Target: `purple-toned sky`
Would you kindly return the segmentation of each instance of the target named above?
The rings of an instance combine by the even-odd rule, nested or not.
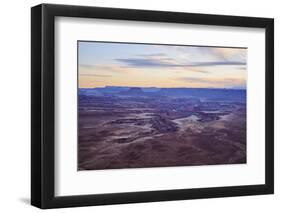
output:
[[[213,47],[191,46],[161,45],[122,43],[98,42],[88,42],[80,41],[78,44],[78,54],[79,88],[91,88],[109,86],[127,86],[150,87],[178,87],[201,88],[246,88],[246,78],[247,48],[223,48]]]

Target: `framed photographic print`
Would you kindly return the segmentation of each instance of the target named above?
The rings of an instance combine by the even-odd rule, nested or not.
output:
[[[31,195],[31,204],[41,208],[52,208],[145,202],[267,194],[272,194],[274,190],[274,153],[273,149],[274,129],[274,20],[269,18],[244,17],[140,10],[42,4],[31,8],[31,17],[32,61],[31,66],[32,86]]]

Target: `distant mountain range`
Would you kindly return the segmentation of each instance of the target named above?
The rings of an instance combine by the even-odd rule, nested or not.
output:
[[[107,87],[93,88],[79,88],[79,95],[85,95],[90,96],[88,95],[101,96],[107,95],[126,96],[131,96],[135,97],[140,96],[158,96],[179,97],[193,97],[202,99],[206,99],[220,101],[220,100],[225,101],[233,101],[246,102],[246,89],[239,89],[205,88],[168,88],[146,87],[134,87],[112,86],[105,86]]]

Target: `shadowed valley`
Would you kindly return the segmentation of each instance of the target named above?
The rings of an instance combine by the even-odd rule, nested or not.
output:
[[[214,165],[221,164],[237,164],[246,163],[246,90],[224,89],[165,88],[156,88],[120,87],[109,86],[99,88],[79,89],[78,162],[78,170],[85,170],[154,167],[181,166]]]

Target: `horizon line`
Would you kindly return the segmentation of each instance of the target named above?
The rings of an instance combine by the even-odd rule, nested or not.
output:
[[[235,88],[219,87],[161,87],[147,86],[141,87],[143,86],[111,86],[107,85],[109,86],[93,87],[78,87],[78,89],[95,89],[99,88],[114,87],[132,88],[142,88],[146,89],[147,88],[164,89],[180,89],[178,88],[185,89],[224,89],[241,90],[245,90],[248,88]]]

